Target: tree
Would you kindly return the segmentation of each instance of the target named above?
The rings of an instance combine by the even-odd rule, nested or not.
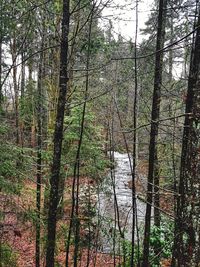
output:
[[[149,265],[149,249],[151,217],[151,207],[153,203],[153,189],[156,195],[157,193],[154,204],[158,206],[157,209],[154,209],[154,213],[156,213],[157,225],[159,226],[160,222],[159,207],[159,190],[158,192],[159,184],[158,161],[157,148],[158,128],[159,124],[158,122],[160,115],[161,88],[162,84],[162,77],[163,55],[162,50],[164,45],[165,31],[166,10],[167,4],[167,0],[159,0],[159,9],[157,29],[156,57],[155,60],[154,88],[153,97],[151,119],[151,130],[150,134],[149,155],[149,162],[147,183],[147,203],[146,208],[145,223],[143,251],[143,259],[142,266],[145,267]]]
[[[180,170],[179,191],[179,197],[177,201],[177,206],[175,230],[174,242],[174,246],[172,266],[198,266],[200,262],[199,245],[200,222],[199,215],[199,172],[200,168],[199,155],[199,146],[200,134],[199,130],[200,122],[200,92],[199,88],[200,84],[200,9],[199,7],[197,24],[193,25],[196,29],[195,35],[193,39],[193,44],[191,53],[189,77],[188,78],[188,84],[186,104],[184,128],[182,143],[181,166]]]
[[[54,261],[55,243],[56,231],[57,211],[59,191],[59,178],[60,172],[61,154],[62,148],[63,130],[64,116],[66,100],[67,91],[68,73],[67,69],[68,63],[68,41],[70,13],[69,12],[69,8],[70,0],[63,0],[63,10],[62,27],[60,59],[60,64],[59,87],[59,93],[57,107],[57,112],[55,124],[54,139],[54,144],[53,161],[51,171],[51,175],[50,184],[51,184],[49,205],[48,220],[48,230],[47,241],[46,264],[47,267],[54,267]]]
[[[41,226],[41,195],[42,173],[42,158],[43,138],[43,128],[42,130],[43,123],[43,119],[45,115],[44,113],[43,115],[44,109],[44,102],[43,98],[44,90],[44,75],[45,71],[44,60],[44,56],[45,36],[46,30],[45,19],[45,15],[43,12],[41,15],[42,24],[41,41],[41,51],[39,59],[38,69],[37,98],[37,169],[36,173],[37,177],[36,196],[37,219],[36,224],[36,267],[40,267],[40,250],[41,232],[40,234]]]

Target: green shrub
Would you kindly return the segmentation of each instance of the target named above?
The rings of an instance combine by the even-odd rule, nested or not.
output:
[[[0,249],[1,257],[0,261],[1,259],[1,266],[4,267],[11,267],[15,266],[17,267],[17,253],[12,251],[12,249],[9,245],[5,244],[1,244]]]
[[[168,259],[171,257],[173,240],[173,227],[172,223],[167,221],[168,222],[163,223],[162,222],[160,227],[152,226],[151,230],[150,243],[150,259],[151,265],[152,267],[156,267],[160,266],[160,259]],[[159,251],[159,255],[157,255],[156,256],[155,251]]]

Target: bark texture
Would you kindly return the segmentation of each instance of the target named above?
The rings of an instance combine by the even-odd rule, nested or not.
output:
[[[177,214],[175,234],[174,249],[173,266],[184,266],[186,267],[199,266],[200,262],[200,206],[199,202],[200,196],[200,27],[200,7],[199,9],[198,20],[196,28],[197,28],[195,36],[193,40],[193,46],[191,54],[190,67],[186,105],[186,113],[182,143],[181,167],[180,171],[179,192],[179,196],[177,203]]]
[[[60,61],[60,66],[59,89],[59,95],[58,99],[56,120],[55,124],[54,139],[54,147],[53,162],[52,166],[50,183],[51,185],[49,206],[48,219],[48,229],[47,242],[46,265],[48,267],[54,267],[55,237],[56,239],[56,223],[57,211],[59,192],[59,179],[60,175],[61,155],[62,148],[63,130],[64,115],[66,99],[67,92],[68,74],[67,70],[68,60],[68,44],[69,22],[69,0],[63,0],[63,7],[62,30],[61,42]]]
[[[145,220],[145,226],[143,250],[143,259],[142,266],[145,267],[149,266],[149,244],[150,238],[151,216],[151,209],[153,202],[153,190],[155,190],[155,203],[158,207],[158,209],[154,209],[154,215],[157,221],[157,224],[159,224],[159,194],[158,189],[159,183],[158,170],[157,149],[158,127],[159,126],[158,122],[160,115],[160,105],[161,95],[162,77],[163,55],[161,51],[164,46],[165,30],[166,10],[167,4],[167,0],[160,0],[159,5],[158,24],[157,33],[156,52],[155,65],[154,86],[151,119],[150,146],[149,144],[149,165],[148,174],[147,197],[147,202]]]

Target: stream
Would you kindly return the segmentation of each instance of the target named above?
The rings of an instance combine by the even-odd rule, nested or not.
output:
[[[119,219],[120,225],[122,230],[125,229],[125,239],[131,241],[132,209],[132,190],[128,186],[128,184],[131,180],[131,172],[129,163],[128,154],[123,154],[118,152],[114,152],[115,164],[115,188],[118,206],[119,212]],[[119,229],[117,224],[115,224],[114,199],[113,187],[110,175],[105,181],[104,188],[99,195],[99,213],[101,222],[101,228],[104,229],[100,234],[101,250],[106,253],[111,252],[113,247],[112,235],[115,225],[117,230]],[[145,203],[137,199],[136,204],[137,204],[137,208],[138,228],[144,222],[144,218],[146,207]]]

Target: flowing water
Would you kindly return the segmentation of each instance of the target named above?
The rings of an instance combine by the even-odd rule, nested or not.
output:
[[[116,167],[115,165],[115,175],[115,190],[116,194],[119,213],[119,222],[122,230],[125,229],[125,239],[130,240],[131,242],[132,220],[132,191],[127,184],[131,181],[131,172],[128,155],[115,152],[114,155]],[[106,180],[104,186],[107,192],[102,191],[99,196],[99,213],[101,220],[101,226],[103,230],[101,234],[101,249],[105,252],[110,252],[112,249],[113,243],[112,239],[114,226],[117,229],[119,229],[115,223],[116,215],[114,211],[114,203],[113,184],[110,177]],[[145,208],[145,204],[137,199],[137,212],[138,224],[139,226],[144,223]]]

